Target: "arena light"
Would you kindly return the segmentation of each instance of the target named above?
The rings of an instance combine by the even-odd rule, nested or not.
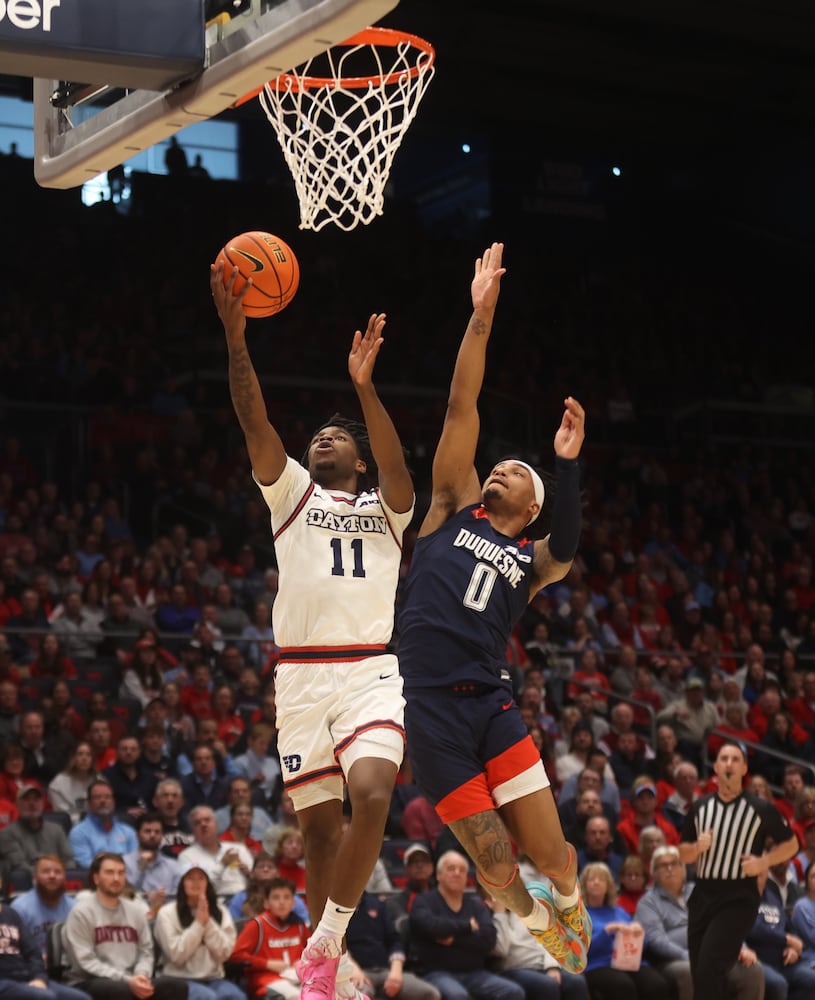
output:
[[[215,18],[222,14],[226,14],[230,18],[249,9],[252,0],[206,0],[205,7],[205,21],[208,23]]]

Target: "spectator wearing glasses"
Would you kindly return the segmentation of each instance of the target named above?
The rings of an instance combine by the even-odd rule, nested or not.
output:
[[[135,830],[130,824],[121,822],[115,818],[115,798],[110,784],[106,780],[98,779],[91,783],[88,789],[87,814],[83,820],[71,829],[68,837],[77,865],[89,869],[95,857],[101,852],[113,853],[123,855],[137,848],[138,840]]]
[[[195,842],[179,854],[178,861],[183,869],[194,865],[203,869],[213,884],[219,897],[229,898],[247,888],[247,878],[251,873],[254,857],[245,845],[236,843],[220,843],[215,815],[210,806],[198,805],[190,812],[190,820]]]
[[[674,984],[678,1000],[692,1000],[694,996],[688,949],[688,919],[687,902],[693,887],[686,882],[686,870],[676,846],[666,845],[655,849],[651,862],[651,868],[654,884],[642,897],[637,905],[635,918],[644,928],[647,942],[645,953],[647,960],[657,968]],[[753,950],[743,946],[736,965],[731,968],[726,977],[727,995],[738,1000],[761,1000],[764,993],[764,971]]]

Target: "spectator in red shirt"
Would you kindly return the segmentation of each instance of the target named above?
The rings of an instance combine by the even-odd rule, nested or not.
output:
[[[745,741],[758,744],[759,736],[747,723],[747,704],[741,701],[731,701],[726,703],[723,719],[716,728],[717,732],[710,733],[707,743],[708,754],[711,759],[715,759],[718,751],[725,739],[734,739],[740,742]],[[748,761],[752,759],[755,753],[754,749],[746,746]]]
[[[647,889],[648,877],[647,869],[642,859],[636,852],[625,857],[620,868],[619,879],[620,890],[617,899],[617,905],[633,916],[638,902]]]
[[[632,854],[637,854],[639,847],[639,836],[644,827],[656,825],[665,833],[666,844],[679,845],[679,835],[676,829],[664,816],[657,806],[657,789],[649,776],[641,775],[633,783],[630,799],[631,813],[617,824],[617,830],[627,851]]]
[[[218,837],[223,842],[234,842],[244,844],[251,853],[256,856],[260,854],[262,849],[262,843],[250,836],[253,818],[253,809],[250,803],[237,802],[230,807],[230,826]]]
[[[212,680],[211,669],[207,663],[199,662],[193,669],[191,681],[183,686],[181,690],[181,707],[183,712],[195,719],[207,718],[212,717]]]
[[[107,719],[95,719],[88,725],[87,739],[92,749],[96,771],[100,773],[106,768],[112,766],[116,763],[116,752],[112,744],[111,729]]]
[[[599,709],[604,710],[608,701],[608,694],[612,693],[609,678],[599,670],[599,656],[592,647],[586,647],[582,652],[576,669],[572,676],[572,680],[567,689],[567,700],[574,701],[579,691],[589,689],[596,695]]]
[[[304,893],[306,889],[306,873],[304,865],[304,847],[303,836],[299,829],[285,829],[279,835],[273,855],[281,877],[287,878],[294,883],[297,892]]]
[[[786,709],[796,724],[809,732],[815,731],[815,712],[807,700],[804,691],[804,674],[801,670],[795,669],[788,674],[784,680],[785,688],[785,696],[784,700]]]
[[[235,697],[232,688],[226,684],[220,684],[213,691],[211,697],[211,710],[210,715],[216,720],[218,728],[218,737],[229,751],[237,744],[244,730],[244,723],[242,718],[235,710]]]
[[[76,667],[72,659],[66,653],[62,642],[55,633],[47,633],[42,639],[38,655],[31,663],[29,667],[31,677],[36,678],[48,677],[71,680],[76,679],[77,675]]]
[[[0,627],[3,627],[9,618],[19,615],[22,611],[22,607],[19,601],[14,597],[7,593],[5,580],[0,577]]]
[[[601,640],[608,649],[618,649],[624,645],[630,645],[641,652],[645,646],[637,626],[632,623],[628,607],[624,600],[617,600],[610,609],[610,615],[603,625],[601,631]]]
[[[444,827],[436,811],[427,799],[419,794],[409,801],[402,812],[400,823],[404,836],[409,839],[427,841],[434,850],[438,839]]]
[[[758,735],[760,740],[766,735],[770,727],[770,720],[783,706],[779,687],[775,683],[764,689],[748,710],[748,724]]]
[[[19,792],[24,787],[33,786],[39,789],[47,804],[47,798],[44,787],[40,781],[25,776],[25,752],[19,744],[11,743],[5,747],[0,755],[0,799],[9,803],[16,803]]]

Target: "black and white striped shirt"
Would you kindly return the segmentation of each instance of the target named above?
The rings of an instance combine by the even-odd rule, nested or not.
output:
[[[743,793],[730,802],[723,802],[715,792],[695,800],[688,813],[681,834],[681,842],[695,842],[703,831],[713,830],[711,850],[700,854],[696,863],[697,881],[722,880],[730,881],[747,879],[741,868],[741,857],[745,854],[759,856],[764,853],[766,843],[770,839],[776,844],[788,841],[793,834],[781,814],[772,804],[749,793]]]

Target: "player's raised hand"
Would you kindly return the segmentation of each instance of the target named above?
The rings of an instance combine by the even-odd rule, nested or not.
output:
[[[471,287],[473,309],[486,308],[493,308],[496,304],[500,290],[500,279],[506,272],[506,268],[502,267],[502,257],[504,244],[496,242],[485,250],[483,256],[476,260],[474,276]]]
[[[585,412],[577,400],[570,396],[564,400],[565,409],[560,426],[557,431],[554,440],[554,449],[557,456],[568,459],[578,458],[585,435]]]
[[[237,295],[233,294],[235,281],[239,274],[238,268],[234,267],[225,285],[223,260],[210,265],[210,284],[213,300],[228,337],[246,332],[246,315],[243,308],[243,300],[252,283],[250,277],[243,288]]]
[[[356,387],[372,383],[374,363],[384,340],[382,333],[386,319],[385,313],[371,315],[364,336],[360,330],[355,332],[348,360],[348,368],[352,381]]]

